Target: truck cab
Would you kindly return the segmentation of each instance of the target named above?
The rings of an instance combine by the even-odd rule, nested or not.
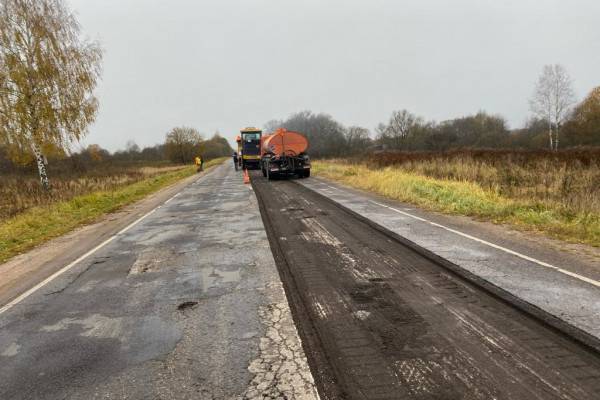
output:
[[[261,151],[260,151],[262,132],[260,129],[252,127],[248,127],[240,131],[241,141],[242,168],[252,169],[256,169],[260,168]]]

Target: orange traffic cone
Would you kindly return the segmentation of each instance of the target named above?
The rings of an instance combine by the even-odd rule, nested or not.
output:
[[[249,173],[248,175],[248,170],[246,169],[244,169],[244,173],[243,180],[244,184],[249,184],[250,182]]]

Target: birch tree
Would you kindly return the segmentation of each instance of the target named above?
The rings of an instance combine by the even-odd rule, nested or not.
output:
[[[88,125],[94,120],[99,105],[93,93],[99,78],[102,53],[99,44],[82,39],[79,24],[63,0],[0,0],[0,141],[21,152],[30,151],[35,157],[42,186],[46,189],[50,187],[43,150],[47,146],[66,148],[73,142],[79,140],[86,134]]]
[[[561,65],[556,64],[544,66],[543,71],[537,82],[533,95],[530,101],[530,109],[534,114],[548,123],[548,127],[549,145],[551,150],[557,150],[559,145],[559,133],[561,125],[567,117],[570,110],[575,101],[575,96],[572,81],[565,68]]]

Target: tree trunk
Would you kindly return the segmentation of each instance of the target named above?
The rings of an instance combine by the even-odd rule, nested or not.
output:
[[[549,128],[549,132],[548,130],[549,136],[550,151],[554,150],[553,135],[552,130],[552,126],[550,123],[548,127]]]
[[[37,144],[33,144],[32,147],[36,160],[41,183],[43,187],[46,191],[50,190],[50,186],[43,155],[40,149]]]

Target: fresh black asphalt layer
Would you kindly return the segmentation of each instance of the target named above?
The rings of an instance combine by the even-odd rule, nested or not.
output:
[[[589,336],[588,344],[600,340],[600,262],[599,253],[573,254],[565,250],[566,244],[541,238],[537,235],[522,233],[500,226],[474,221],[466,217],[448,216],[422,210],[408,204],[395,201],[370,193],[317,178],[298,182],[393,233],[460,267],[467,272],[553,317],[560,324],[566,328],[581,332],[582,339]]]
[[[349,213],[313,191],[290,181],[267,181],[255,173],[253,181],[271,244],[287,290],[315,377],[324,398],[381,399],[600,399],[600,359],[597,353],[492,295],[486,290],[460,277]]]

